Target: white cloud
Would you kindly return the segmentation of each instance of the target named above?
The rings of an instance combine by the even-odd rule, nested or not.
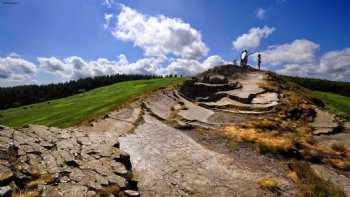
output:
[[[114,15],[112,14],[105,14],[104,17],[105,21],[104,28],[107,29],[109,28],[111,21]]]
[[[259,8],[256,13],[256,17],[262,20],[263,19],[265,18],[266,14],[266,10],[262,8]]]
[[[259,47],[262,39],[266,38],[272,34],[275,29],[276,28],[271,28],[267,26],[262,27],[264,28],[254,27],[256,28],[251,28],[248,33],[243,34],[240,36],[234,41],[233,40],[233,45],[235,49],[242,49],[244,48],[251,49]]]
[[[315,76],[316,77],[317,75],[315,71],[316,71],[316,69],[315,65],[311,64],[302,64],[304,65],[298,64],[286,64],[288,65],[284,65],[282,69],[277,70],[278,73],[285,75],[293,76],[306,77],[311,77]]]
[[[112,61],[105,58],[99,58],[96,60],[91,61],[87,61],[82,58],[77,56],[73,56],[60,60],[54,57],[49,58],[39,57],[38,60],[40,64],[40,68],[44,71],[60,75],[62,77],[67,80],[74,80],[82,78],[98,76],[106,75],[110,75],[119,73],[130,74],[143,74],[148,75],[155,74],[159,74],[160,66],[165,60],[164,58],[144,58],[137,61],[133,63],[129,63],[125,55],[120,55],[116,61]]]
[[[271,67],[269,68],[279,67],[276,72],[286,75],[306,77],[321,78],[331,80],[350,81],[350,48],[346,48],[341,50],[329,51],[318,58],[316,54],[320,46],[317,44],[308,40],[303,39],[301,40],[296,40],[289,44],[290,43],[279,45],[271,46],[266,50],[261,52],[262,56],[263,64]]]
[[[119,40],[133,42],[135,46],[142,48],[145,52],[145,56],[156,56],[160,57],[170,54],[183,58],[190,59],[194,59],[206,55],[209,50],[202,40],[201,33],[195,29],[189,24],[184,22],[180,19],[176,18],[169,18],[163,15],[155,16],[147,16],[140,13],[133,9],[123,5],[121,12],[118,16],[118,21],[112,33]]]
[[[27,84],[31,82],[32,82],[34,77],[37,72],[37,70],[36,66],[32,63],[21,58],[19,55],[12,53],[10,56],[4,57],[0,57],[0,86],[11,86],[21,84]]]
[[[62,72],[66,70],[65,66],[66,66],[63,62],[55,57],[45,58],[47,57],[38,57],[39,64],[40,64],[42,68],[50,72]]]
[[[209,57],[202,62],[196,61],[198,60],[185,59],[181,59],[181,58],[173,60],[162,72],[162,74],[175,74],[187,76],[192,76],[213,67],[227,63],[220,56],[214,55]]]
[[[309,63],[314,61],[316,53],[320,47],[321,46],[311,41],[304,39],[299,39],[297,40],[296,40],[291,43],[285,43],[287,44],[269,46],[268,49],[261,52],[264,64],[268,64],[276,66],[276,65],[287,64],[292,64]]]
[[[104,4],[107,8],[111,8],[114,3],[115,3],[115,0],[103,0],[103,6]]]
[[[150,57],[137,60],[136,62],[130,63],[125,55],[120,55],[116,61],[112,61],[104,58],[100,58],[93,61],[86,61],[80,57],[74,56],[68,57],[63,60],[59,60],[53,57],[49,58],[38,58],[40,63],[40,68],[47,72],[54,73],[59,75],[67,80],[105,75],[118,74],[116,73],[131,74],[156,75],[163,75],[174,74],[190,76],[206,70],[215,66],[224,64],[226,63],[220,56],[214,55],[207,58],[202,62],[192,59],[187,59],[179,58],[170,60],[162,57]]]
[[[321,57],[320,59],[318,71],[320,73],[327,78],[333,80],[337,80],[350,81],[350,48],[345,48],[345,49],[337,51],[332,51],[328,52]]]

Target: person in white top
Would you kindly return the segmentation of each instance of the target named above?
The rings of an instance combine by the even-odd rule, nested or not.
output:
[[[243,50],[241,53],[240,61],[240,65],[243,67],[247,66],[248,60],[248,51],[247,50]]]

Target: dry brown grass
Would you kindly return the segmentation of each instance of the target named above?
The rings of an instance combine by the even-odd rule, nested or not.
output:
[[[34,190],[32,191],[22,191],[13,195],[13,197],[39,197],[40,195],[40,193],[38,191]]]
[[[41,176],[41,177],[31,181],[26,184],[26,188],[33,188],[39,185],[48,184],[52,183],[56,180],[55,179],[53,176],[49,175],[45,175]]]
[[[333,159],[329,159],[328,162],[329,163],[334,167],[341,170],[345,171],[349,171],[350,169],[350,162],[349,160]]]
[[[344,145],[345,144],[334,144],[330,147],[334,150],[340,152],[346,152],[347,151]]]
[[[278,182],[273,178],[262,178],[257,181],[257,183],[262,189],[266,189],[272,191],[278,191],[280,189],[279,186]]]
[[[229,136],[236,140],[249,142],[253,142],[257,144],[258,144],[259,150],[263,152],[271,152],[275,153],[282,152],[286,152],[290,151],[293,147],[293,141],[291,137],[283,136],[270,133],[260,133],[258,132],[254,129],[243,129],[236,127],[228,127],[224,128],[224,133]]]
[[[107,187],[103,188],[103,190],[97,191],[100,197],[104,197],[105,196],[107,197],[113,195],[111,194],[116,194],[120,191],[120,187],[116,184],[112,185],[111,185]]]
[[[299,182],[299,178],[296,172],[292,171],[288,173],[287,176],[287,177],[293,181],[294,183],[298,183]]]

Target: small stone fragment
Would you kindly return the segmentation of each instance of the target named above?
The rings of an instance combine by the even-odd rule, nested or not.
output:
[[[136,191],[132,190],[126,190],[124,191],[127,196],[130,197],[139,197],[140,195],[140,193]]]
[[[0,196],[11,196],[12,190],[10,186],[3,186],[5,187],[0,187]]]
[[[2,165],[0,165],[0,183],[3,182],[5,182],[12,178],[14,174],[13,173],[9,168]]]

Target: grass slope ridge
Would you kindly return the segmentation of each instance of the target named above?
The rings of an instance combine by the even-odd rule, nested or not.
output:
[[[184,78],[166,78],[162,79],[140,80],[123,82],[100,88],[95,89],[84,93],[60,99],[35,104],[28,106],[13,108],[0,111],[0,124],[13,127],[19,127],[28,124],[38,124],[63,128],[69,127],[77,124],[81,122],[103,114],[112,110],[126,103],[131,100],[148,92],[155,90],[159,88],[177,84],[181,82]]]
[[[311,90],[317,91],[330,92],[341,95],[350,97],[350,82],[335,81],[331,81],[322,79],[306,78],[301,77],[283,76],[282,77],[287,80],[291,81]]]
[[[348,120],[350,120],[350,98],[348,97],[335,94],[326,92],[316,91],[311,92],[312,96],[317,98],[323,101],[325,104],[326,109],[339,115],[343,117]]]

